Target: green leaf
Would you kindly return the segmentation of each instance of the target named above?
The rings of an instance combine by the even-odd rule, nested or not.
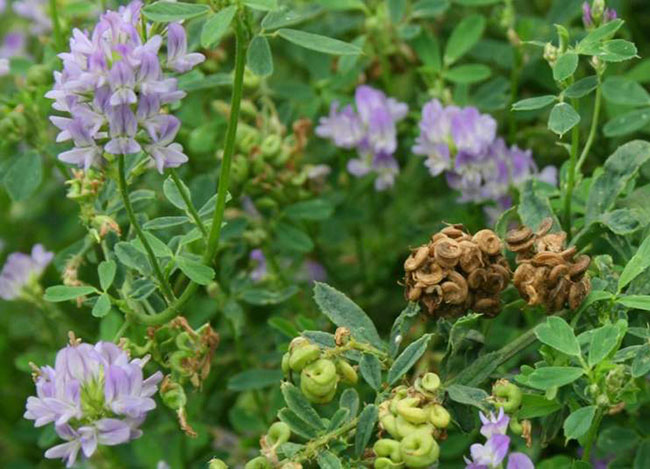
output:
[[[178,2],[158,1],[143,8],[143,13],[146,18],[155,22],[172,22],[190,19],[207,13],[210,9],[208,5]]]
[[[534,230],[538,228],[543,220],[549,217],[554,218],[554,227],[559,227],[559,223],[552,210],[548,198],[542,194],[538,187],[538,181],[531,177],[520,186],[520,202],[517,211],[523,224]]]
[[[162,241],[153,234],[148,232],[144,232],[144,235],[153,251],[155,256],[159,258],[169,258],[173,257],[173,253],[169,247]],[[142,243],[139,239],[134,239],[131,243],[144,254],[148,254]]]
[[[616,40],[605,41],[595,55],[603,61],[608,62],[620,62],[632,59],[639,56],[637,54],[637,49],[634,43],[621,39],[614,39]]]
[[[473,84],[484,80],[490,77],[491,73],[491,69],[485,65],[479,64],[467,64],[450,68],[444,75],[446,79],[454,83],[461,84]]]
[[[570,414],[565,421],[563,427],[566,440],[577,439],[583,436],[590,428],[596,412],[597,407],[592,405],[578,409]]]
[[[644,376],[650,372],[650,344],[644,344],[635,357],[632,363],[631,368],[631,373],[634,378],[638,378]]]
[[[619,76],[614,76],[607,79],[603,84],[603,97],[610,102],[617,104],[637,107],[650,105],[650,96],[646,90],[639,84],[632,80]]]
[[[546,322],[539,325],[535,328],[535,335],[541,342],[567,355],[578,357],[581,353],[578,341],[570,325],[563,319],[559,317],[549,317]]]
[[[325,426],[318,414],[296,386],[285,381],[281,386],[281,390],[288,407],[302,420],[309,425],[318,430],[325,430]]]
[[[375,391],[379,391],[381,387],[381,364],[375,355],[367,354],[363,354],[359,363],[361,375],[364,379]]]
[[[551,366],[536,369],[529,375],[526,378],[526,384],[534,388],[542,390],[546,390],[552,387],[558,386],[558,387],[566,385],[578,379],[584,374],[583,368],[560,366]]]
[[[614,137],[626,135],[637,131],[645,127],[650,121],[650,109],[646,108],[643,108],[620,115],[607,122],[603,128],[603,132],[606,137]]]
[[[585,96],[590,93],[598,87],[598,77],[594,75],[583,78],[574,83],[566,89],[563,93],[565,97],[570,98],[580,98]]]
[[[389,355],[394,358],[397,354],[401,343],[410,325],[412,319],[416,317],[420,311],[420,307],[418,303],[410,302],[395,320],[391,329],[389,348]]]
[[[250,369],[239,373],[229,378],[227,386],[228,390],[240,392],[261,389],[280,383],[283,377],[283,374],[281,370],[262,369]]]
[[[559,57],[556,62],[553,68],[553,76],[556,81],[563,81],[567,79],[573,75],[577,68],[579,60],[577,54],[573,52],[566,52]]]
[[[244,5],[248,6],[248,7],[256,10],[265,11],[272,11],[278,8],[277,0],[243,0]]]
[[[368,10],[363,0],[317,0],[317,2],[325,8],[331,11],[361,10]]]
[[[402,353],[396,358],[388,372],[388,376],[387,379],[389,384],[392,385],[398,381],[401,377],[409,371],[426,351],[432,335],[430,334],[426,334],[406,347]]]
[[[581,40],[576,49],[579,54],[591,54],[593,47],[603,40],[611,38],[625,22],[619,19],[607,23],[590,32],[586,37]]]
[[[300,289],[296,285],[291,285],[280,290],[271,290],[263,288],[248,288],[242,291],[241,295],[241,299],[247,303],[260,306],[269,305],[273,305],[282,303],[298,293]]]
[[[411,17],[415,19],[420,18],[433,18],[439,16],[450,7],[449,0],[419,0],[414,3],[411,9]]]
[[[387,7],[391,23],[396,24],[400,22],[403,18],[406,11],[407,4],[406,0],[386,0]]]
[[[327,284],[315,282],[314,291],[314,299],[322,313],[326,315],[337,327],[344,327],[350,330],[352,336],[357,340],[368,343],[380,349],[385,349],[385,345],[379,336],[373,322],[359,306],[342,293]]]
[[[275,11],[270,11],[262,20],[261,25],[264,30],[269,31],[288,26],[291,26],[306,21],[315,17],[322,12],[322,8],[318,5],[305,5],[302,7],[293,7],[290,9],[287,7],[283,7]]]
[[[34,193],[40,185],[43,177],[42,160],[39,154],[32,151],[27,152],[14,157],[15,160],[4,175],[3,180],[4,186],[12,200],[18,202],[26,199]]]
[[[529,419],[543,417],[556,412],[564,407],[556,400],[552,400],[546,399],[546,397],[542,395],[532,394],[523,394],[521,408],[518,413],[518,418],[525,419]]]
[[[646,439],[638,446],[635,457],[633,469],[646,469],[648,461],[650,461],[650,439]]]
[[[318,465],[320,469],[344,469],[341,461],[335,454],[330,451],[323,451],[318,455],[317,460]]]
[[[178,187],[170,176],[164,181],[163,186],[163,193],[170,203],[176,207],[182,210],[187,210],[187,205]],[[181,187],[183,192],[188,199],[188,200],[192,200],[190,190],[181,179]]]
[[[557,97],[553,95],[546,95],[542,96],[524,99],[517,102],[512,105],[512,110],[517,111],[524,111],[541,109],[551,104],[557,100]]]
[[[601,214],[611,210],[618,196],[624,189],[630,180],[635,176],[642,164],[650,159],[650,143],[636,140],[622,145],[605,161],[604,171],[596,176],[592,184],[587,201],[585,220],[585,225],[588,225],[596,220]]]
[[[455,4],[456,3],[460,5],[477,7],[478,6],[484,6],[491,5],[499,3],[500,3],[504,0],[453,0]]]
[[[645,220],[641,211],[634,209],[626,209],[618,209],[603,214],[599,217],[598,221],[604,225],[614,233],[618,235],[625,236],[634,233],[644,227],[649,222]]]
[[[441,71],[442,65],[440,47],[438,40],[429,30],[423,30],[418,36],[411,41],[411,43],[417,55],[424,65],[426,67],[434,72]]]
[[[315,438],[319,432],[315,428],[307,423],[299,417],[291,410],[287,408],[283,408],[278,413],[279,420],[287,424],[290,428],[292,432],[301,437],[308,440]]]
[[[470,405],[474,406],[482,410],[486,410],[486,405],[489,395],[483,389],[457,384],[453,384],[446,389],[450,399],[461,404]]]
[[[111,308],[111,302],[110,297],[106,294],[101,294],[98,298],[91,312],[92,316],[99,318],[106,316],[110,312]]]
[[[326,220],[332,216],[334,209],[333,205],[328,201],[323,199],[313,199],[311,200],[298,202],[288,206],[285,210],[286,215],[291,218],[301,220]]]
[[[464,18],[453,30],[445,48],[444,57],[444,61],[448,66],[455,62],[472,49],[482,36],[485,28],[485,18],[481,15],[472,15]]]
[[[107,261],[102,261],[98,266],[98,275],[100,283],[102,290],[107,291],[113,283],[115,276],[117,266],[115,262],[111,260]]]
[[[561,137],[580,122],[580,116],[570,104],[566,103],[557,103],[551,111],[548,122],[548,128]]]
[[[313,250],[314,245],[310,237],[303,230],[287,223],[281,222],[276,226],[275,233],[275,241],[280,249],[293,252],[303,253],[307,253]]]
[[[178,226],[191,222],[188,218],[184,216],[168,216],[166,217],[159,217],[144,223],[143,228],[146,230],[162,230],[177,226]]]
[[[354,452],[357,457],[360,457],[367,446],[373,433],[378,417],[378,410],[376,406],[371,403],[364,408],[359,417],[358,426],[357,424],[355,439],[355,450]]]
[[[349,420],[350,416],[350,411],[346,408],[339,408],[332,416],[329,424],[327,428],[327,432],[330,432],[342,426],[345,422]]]
[[[186,276],[196,283],[202,285],[207,285],[214,279],[215,273],[212,268],[199,262],[184,256],[177,256],[175,260],[177,265]]]
[[[249,46],[247,53],[247,66],[255,75],[264,77],[273,74],[273,60],[270,47],[267,39],[263,36],[255,36]]]
[[[349,419],[356,417],[359,409],[359,396],[357,392],[354,388],[349,388],[344,390],[339,399],[339,407],[349,410]]]
[[[638,309],[646,311],[650,311],[650,295],[630,295],[617,298],[616,302],[625,306],[632,309]]]
[[[363,52],[359,47],[339,40],[324,36],[299,30],[287,29],[282,28],[277,31],[278,35],[286,40],[304,48],[332,55],[358,55]]]
[[[617,425],[613,425],[606,428],[599,432],[597,442],[597,449],[606,453],[615,453],[629,450],[637,446],[639,439],[638,435],[633,428],[626,427]]]
[[[588,359],[589,366],[592,367],[604,360],[614,349],[618,343],[619,330],[616,326],[609,324],[594,330],[589,350]]]
[[[152,274],[152,268],[146,255],[140,250],[130,243],[126,242],[120,242],[115,245],[114,250],[117,257],[120,262],[127,267],[134,269],[141,273],[142,275],[147,276]]]
[[[44,300],[50,302],[61,302],[92,294],[99,293],[93,286],[70,286],[58,285],[47,288],[44,295]]]
[[[200,39],[202,48],[209,48],[219,43],[224,34],[226,33],[232,21],[237,10],[236,6],[229,6],[219,11],[205,22],[202,29]]]

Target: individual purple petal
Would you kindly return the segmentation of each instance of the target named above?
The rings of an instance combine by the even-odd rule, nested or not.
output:
[[[255,249],[250,252],[249,258],[255,266],[249,275],[251,280],[255,283],[258,283],[262,281],[267,277],[268,273],[266,258],[263,253],[262,249]]]
[[[495,468],[499,466],[505,458],[508,452],[510,442],[510,438],[505,435],[495,434],[483,445],[477,443],[470,446],[470,453],[474,462],[480,464],[486,465],[491,468]]]
[[[505,435],[510,419],[508,415],[504,413],[502,406],[496,416],[491,411],[487,416],[481,412],[479,412],[479,416],[482,423],[480,433],[488,439],[494,435]]]
[[[582,20],[585,27],[590,27],[593,25],[592,14],[591,6],[589,2],[590,1],[585,1],[582,6]]]
[[[332,102],[330,109],[330,113],[328,117],[321,117],[315,131],[318,136],[322,138],[328,138],[332,140],[336,146],[348,149],[354,148],[360,142],[363,137],[363,130],[361,125],[361,121],[351,106],[346,106],[339,112],[337,102]]]
[[[187,72],[206,59],[204,55],[199,53],[187,53],[187,37],[184,29],[179,23],[170,23],[168,26],[168,51],[167,66],[172,69],[178,72]]]
[[[518,452],[510,453],[508,458],[507,469],[534,469],[534,465],[531,460],[526,454]]]

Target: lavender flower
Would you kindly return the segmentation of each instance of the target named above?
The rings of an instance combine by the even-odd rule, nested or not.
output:
[[[164,76],[159,56],[163,38],[159,35],[153,35],[144,43],[140,36],[143,26],[140,20],[141,2],[135,1],[117,11],[107,11],[100,19],[91,34],[75,29],[70,40],[70,51],[59,55],[63,62],[63,72],[55,72],[55,86],[45,96],[54,100],[53,109],[69,114],[71,118],[52,116],[50,121],[61,130],[57,138],[58,142],[73,140],[74,148],[58,156],[62,161],[86,168],[102,165],[104,152],[112,154],[134,154],[144,150],[151,158],[160,174],[166,168],[178,167],[188,160],[181,146],[174,141],[180,125],[179,120],[163,111],[165,105],[179,101],[186,94],[178,89],[177,79]],[[175,71],[186,71],[204,60],[203,55],[197,53],[187,54],[187,42],[184,30],[179,24],[171,23],[168,27],[167,65]]]
[[[52,31],[52,24],[49,13],[49,4],[47,0],[22,0],[13,2],[13,10],[17,15],[26,19],[32,23],[30,29],[33,34],[38,35],[47,34]]]
[[[510,419],[508,415],[505,414],[503,408],[499,408],[499,413],[495,416],[491,411],[487,416],[481,412],[479,412],[479,417],[482,423],[480,433],[488,439],[495,435],[505,435],[507,430]]]
[[[397,122],[405,118],[408,111],[407,105],[387,96],[379,90],[364,85],[358,87],[355,93],[355,108],[349,104],[340,110],[337,102],[332,103],[329,116],[321,118],[315,133],[320,137],[330,139],[336,146],[346,149],[356,149],[358,156],[348,162],[347,169],[353,176],[362,177],[371,173],[376,174],[375,189],[381,192],[393,186],[395,178],[399,172],[399,166],[393,155],[397,148]]]
[[[156,404],[152,397],[157,392],[157,385],[162,379],[162,374],[158,371],[147,379],[143,379],[143,369],[149,358],[130,360],[127,354],[115,344],[108,342],[99,342],[94,346],[73,340],[70,344],[58,352],[54,368],[47,366],[41,367],[36,374],[36,395],[27,399],[25,418],[33,421],[37,428],[53,422],[56,433],[66,442],[46,450],[46,458],[63,458],[68,468],[74,464],[80,452],[87,458],[93,455],[99,445],[111,446],[121,444],[141,436],[142,432],[139,428],[145,419],[147,413],[155,408]]]
[[[32,249],[31,255],[20,253],[13,253],[9,255],[0,273],[0,298],[7,300],[13,300],[19,298],[22,294],[24,288],[29,286],[30,283],[37,280],[42,274],[45,269],[53,259],[54,254],[45,250],[41,244],[37,244]]]
[[[255,266],[250,275],[251,280],[255,283],[258,283],[262,281],[267,277],[268,273],[267,264],[266,259],[261,249],[255,249],[251,251],[249,258]]]
[[[484,445],[477,443],[470,446],[470,453],[473,460],[464,459],[467,464],[467,468],[471,469],[488,468],[495,468],[499,467],[506,456],[508,452],[510,441],[508,436],[499,434],[495,434],[486,441]]]
[[[588,1],[584,1],[582,8],[582,20],[585,28],[590,28],[604,24],[605,24],[614,20],[618,17],[616,10],[610,8],[606,8],[604,0],[596,0],[592,6]]]

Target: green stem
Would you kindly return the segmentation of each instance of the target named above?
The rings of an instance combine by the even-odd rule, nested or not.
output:
[[[351,421],[335,430],[309,442],[305,445],[305,449],[301,451],[289,459],[288,461],[295,462],[304,462],[315,458],[320,452],[323,447],[327,447],[332,441],[342,436],[351,431],[355,430],[358,424],[359,417],[355,417]]]
[[[593,143],[598,125],[601,106],[602,97],[602,93],[600,84],[599,82],[596,92],[593,116],[590,129],[586,143],[580,156],[577,163],[576,170],[579,173],[581,170],[582,166],[586,159]],[[600,82],[600,76],[599,79]]]
[[[584,451],[583,455],[582,460],[587,462],[590,460],[591,452],[594,443],[597,435],[597,432],[603,417],[602,411],[598,408],[596,416],[589,431],[584,447]]]
[[[119,155],[118,162],[118,185],[129,220],[135,231],[139,239],[146,251],[154,270],[155,275],[165,296],[170,301],[174,299],[172,290],[163,274],[154,252],[144,233],[138,223],[129,197],[128,188],[126,179],[125,160],[124,155]]]
[[[231,162],[234,151],[237,126],[243,90],[243,84],[246,50],[242,20],[238,18],[235,28],[236,46],[235,71],[231,103],[231,109],[224,148],[224,153],[219,181],[215,212],[210,230],[206,252],[203,258],[205,264],[212,260],[217,249],[225,210],[225,204],[227,196]],[[148,315],[133,311],[132,317],[135,321],[147,325],[160,325],[165,323],[177,316],[184,305],[191,299],[198,287],[195,282],[190,282],[180,297],[174,301],[162,312],[152,315]]]
[[[572,208],[572,200],[575,183],[577,156],[579,145],[579,127],[577,125],[573,127],[572,132],[571,149],[567,180],[567,184],[564,203],[564,222],[565,230],[571,238]],[[574,102],[574,109],[578,105]]]
[[[50,14],[53,27],[54,39],[57,52],[63,50],[64,44],[61,28],[59,20],[57,7],[56,0],[49,0]]]
[[[511,79],[510,98],[509,109],[515,103],[517,99],[519,83],[522,61],[523,60],[520,46],[514,45],[514,54],[513,67],[511,73]],[[515,143],[517,134],[517,127],[516,112],[509,112],[508,115],[509,139],[511,144]]]
[[[204,224],[194,206],[189,195],[186,191],[186,189],[182,182],[178,176],[176,170],[172,168],[170,170],[170,174],[174,183],[177,187],[180,194],[186,205],[189,212],[195,223],[205,238],[207,239],[208,235],[207,229]]]
[[[123,323],[115,335],[113,339],[113,342],[117,342],[124,334],[128,328],[130,324],[130,321],[128,316],[126,316],[124,321]]]

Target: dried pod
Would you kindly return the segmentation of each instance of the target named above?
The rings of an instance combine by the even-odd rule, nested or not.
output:
[[[465,234],[463,225],[452,225],[445,227],[442,231],[441,229],[441,233],[453,239],[461,238]]]
[[[431,263],[427,270],[420,270],[414,273],[414,277],[417,283],[427,287],[433,285],[437,284],[441,282],[445,276],[445,272],[439,264]]]
[[[545,251],[549,251],[558,253],[564,250],[566,241],[566,233],[561,232],[559,233],[550,233],[538,238],[535,244],[538,252]]]
[[[502,245],[501,241],[495,233],[491,230],[487,229],[483,229],[478,232],[474,235],[473,239],[477,244],[480,249],[485,253],[489,255],[495,255],[501,253]]]
[[[467,280],[469,288],[476,290],[481,288],[487,281],[487,270],[480,268],[472,271],[468,276]]]
[[[467,299],[468,293],[468,286],[465,278],[460,274],[454,271],[451,271],[448,276],[448,280],[441,284],[444,300],[448,303],[457,305],[463,303]]]
[[[569,266],[566,264],[560,264],[562,265],[557,265],[551,269],[551,272],[549,273],[548,280],[550,286],[555,286],[561,277],[568,275],[569,271]]]
[[[436,260],[441,266],[450,268],[455,267],[460,259],[461,251],[459,244],[453,239],[440,240],[435,246],[434,255]]]
[[[519,243],[508,243],[508,249],[513,252],[519,253],[528,251],[533,248],[536,239],[532,237],[528,239]]]
[[[561,254],[554,252],[544,251],[536,254],[532,259],[532,264],[536,266],[546,266],[551,267],[565,264],[565,260]]]
[[[513,244],[517,245],[523,243],[527,241],[533,237],[533,232],[527,227],[523,226],[519,228],[511,230],[507,233],[505,239],[507,244]]]
[[[553,220],[551,217],[547,217],[541,222],[535,234],[537,237],[541,237],[547,234],[551,229],[553,225]]]
[[[422,246],[413,252],[407,259],[404,264],[404,269],[407,271],[413,271],[420,267],[428,257],[428,249],[426,246]]]
[[[591,260],[589,256],[583,254],[578,256],[574,263],[570,266],[569,276],[573,279],[577,278],[585,273],[588,268],[590,264]]]
[[[461,250],[460,265],[463,271],[467,273],[470,273],[477,269],[484,266],[480,248],[474,242],[467,240],[462,240],[459,244]]]

